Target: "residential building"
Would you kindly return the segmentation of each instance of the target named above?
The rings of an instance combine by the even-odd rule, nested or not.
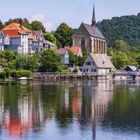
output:
[[[57,48],[57,46],[50,42],[46,40],[45,39],[42,31],[32,31],[26,28],[20,24],[16,23],[10,23],[10,24],[0,31],[0,51],[3,51],[5,49],[9,49],[19,52],[17,53],[32,54],[36,51],[40,53],[41,53],[44,48]]]
[[[79,57],[83,57],[83,55],[82,50],[80,46],[71,46],[73,47],[66,46],[65,48],[69,50],[74,54],[72,55]]]
[[[65,48],[59,48],[61,49],[57,49],[56,52],[61,56],[61,60],[64,64],[68,65],[69,63],[69,53],[67,49]]]
[[[4,49],[4,44],[5,34],[4,36],[3,32],[0,31],[0,51],[3,51]]]
[[[110,73],[113,67],[114,69],[114,67],[109,58],[107,55],[108,54],[98,54],[90,53],[90,55],[86,60],[84,65],[83,66],[82,72],[87,74],[90,73],[96,73],[100,75],[105,75],[109,73],[109,71]]]
[[[4,36],[4,49],[11,49],[16,51],[20,53],[28,54],[28,35],[32,32],[20,24],[16,23],[12,23],[10,24],[3,29],[1,31]]]
[[[45,40],[45,48],[52,49],[57,49],[57,46],[51,42],[47,40]]]

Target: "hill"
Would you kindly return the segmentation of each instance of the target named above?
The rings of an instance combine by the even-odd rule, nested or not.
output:
[[[140,46],[140,13],[136,14],[138,15],[125,16],[119,17],[113,17],[112,19],[102,20],[102,21],[97,23],[98,28],[100,29],[105,37],[108,41],[109,47],[113,47],[113,42],[118,39],[124,40],[125,41],[131,46]]]

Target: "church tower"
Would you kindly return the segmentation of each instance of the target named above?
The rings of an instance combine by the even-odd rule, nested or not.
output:
[[[95,5],[93,5],[93,11],[92,20],[92,24],[90,25],[95,26],[96,25],[96,21],[95,12]]]
[[[96,20],[95,9],[95,5],[93,5],[92,22],[89,26],[89,24],[82,23],[79,28],[73,36],[73,46],[80,46],[81,48],[85,48],[88,52],[93,53],[102,54],[106,54],[107,52],[107,44],[106,40],[103,35],[100,31],[96,25]]]

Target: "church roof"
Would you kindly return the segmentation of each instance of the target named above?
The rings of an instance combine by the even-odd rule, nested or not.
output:
[[[104,37],[96,25],[94,26],[83,23],[83,25],[86,29],[89,34],[94,37],[105,39]]]
[[[108,54],[98,54],[90,53],[90,55],[94,61],[97,67],[100,68],[113,68],[114,67],[111,61],[107,55]]]

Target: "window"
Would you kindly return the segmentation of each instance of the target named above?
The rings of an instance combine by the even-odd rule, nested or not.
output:
[[[1,37],[0,42],[1,44],[3,41]]]
[[[81,41],[81,47],[84,48],[85,48],[85,38],[82,38]]]
[[[85,64],[90,66],[91,64],[91,62],[85,62],[87,63]]]
[[[32,40],[29,40],[29,44],[32,44]]]

